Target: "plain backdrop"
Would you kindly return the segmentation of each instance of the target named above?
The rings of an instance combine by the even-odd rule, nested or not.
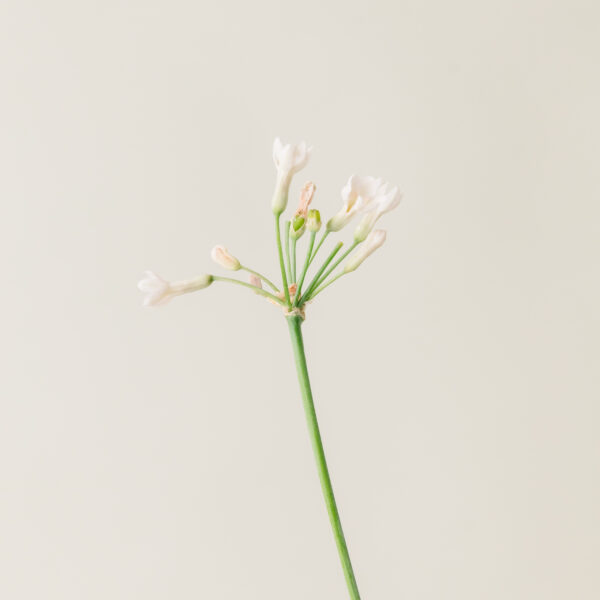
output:
[[[136,283],[146,268],[174,280],[218,269],[208,257],[213,244],[224,244],[248,265],[278,276],[270,204],[275,172],[270,151],[274,136],[315,145],[310,164],[294,181],[291,201],[308,178],[318,184],[314,205],[329,217],[341,204],[339,191],[351,173],[381,175],[405,191],[402,206],[381,221],[389,241],[354,274],[328,289],[309,310],[304,333],[317,406],[339,506],[364,600],[596,600],[600,595],[600,366],[600,205],[600,9],[597,1],[316,2],[22,1],[4,0],[0,8],[0,250],[1,254],[0,597],[7,600],[340,599],[347,597],[311,454],[285,320],[277,308],[240,288],[217,285],[157,310],[142,309]]]

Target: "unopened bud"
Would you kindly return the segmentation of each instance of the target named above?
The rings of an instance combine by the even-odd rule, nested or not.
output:
[[[262,281],[260,277],[252,273],[249,276],[249,283],[254,286],[258,288],[262,289]]]
[[[307,227],[309,231],[314,233],[318,232],[321,226],[321,218],[320,213],[317,209],[312,209],[308,211],[307,220]]]
[[[344,272],[347,273],[354,271],[371,254],[385,242],[386,236],[386,232],[383,230],[374,230],[369,234],[364,242],[364,245],[361,245],[353,256],[352,255],[345,265]]]
[[[229,253],[225,247],[221,246],[215,246],[211,252],[211,256],[214,261],[219,265],[224,268],[229,270],[236,271],[240,269],[241,265],[238,259]]]
[[[290,237],[295,240],[299,239],[304,233],[306,226],[306,219],[300,215],[296,215],[293,219],[290,226]]]

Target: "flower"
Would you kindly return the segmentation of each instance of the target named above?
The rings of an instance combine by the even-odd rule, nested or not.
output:
[[[365,213],[354,233],[354,238],[356,242],[361,242],[365,240],[377,221],[383,214],[392,210],[397,207],[401,200],[401,195],[396,187],[388,191],[388,184],[384,184],[379,188],[378,193],[371,203],[366,206],[363,211]]]
[[[340,230],[348,224],[354,216],[372,204],[381,193],[381,189],[385,185],[382,180],[371,176],[366,176],[352,175],[349,179],[347,183],[341,191],[342,198],[344,203],[342,209],[333,217],[328,221],[327,226],[328,231],[336,232]]]
[[[211,252],[211,256],[212,260],[222,267],[229,270],[236,271],[240,269],[241,267],[240,261],[235,257],[229,253],[227,249],[223,246],[216,245]]]
[[[290,184],[292,176],[300,170],[307,164],[312,148],[307,146],[306,142],[303,141],[295,145],[283,144],[280,138],[276,138],[273,147],[273,158],[277,171],[277,180],[272,202],[272,207],[273,211],[276,215],[280,215],[285,209],[287,205]]]
[[[165,304],[176,296],[206,288],[212,283],[213,279],[212,275],[202,275],[192,279],[173,282],[169,282],[163,279],[151,271],[145,271],[145,278],[139,281],[138,285],[138,289],[146,294],[143,303],[144,306],[157,306]]]
[[[376,230],[370,232],[365,241],[364,245],[360,246],[354,255],[352,255],[345,265],[344,270],[345,274],[351,272],[357,269],[363,261],[385,242],[386,236],[386,232],[383,230]]]

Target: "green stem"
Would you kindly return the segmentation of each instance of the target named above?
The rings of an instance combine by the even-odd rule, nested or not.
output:
[[[302,288],[307,271],[310,263],[310,259],[312,252],[316,235],[316,232],[310,232],[310,239],[308,248],[302,273],[297,287],[296,298],[294,302],[294,306],[296,306],[301,294]]]
[[[285,221],[284,226],[285,230],[284,231],[285,255],[286,261],[286,267],[287,279],[290,284],[292,283],[292,276],[290,262],[290,238],[289,234],[290,228],[290,221]]]
[[[213,276],[213,281],[219,281],[237,284],[250,289],[256,293],[260,295],[268,298],[278,303],[279,304],[284,305],[284,303],[281,299],[274,295],[258,287],[248,283],[236,279],[225,277],[217,276]]]
[[[280,267],[283,287],[284,294],[287,306],[291,305],[290,304],[290,299],[285,267],[283,256],[281,241],[280,224],[280,214],[276,214],[275,219],[276,237]]]
[[[316,256],[320,248],[329,234],[331,232],[330,231],[326,229],[323,233],[323,234],[313,253],[310,258],[309,262],[309,266],[310,265]]]
[[[298,304],[301,305],[310,295],[310,294],[316,286],[321,277],[321,276],[329,264],[343,245],[343,242],[338,242],[315,276],[309,285],[306,291],[301,298]]]
[[[270,280],[260,273],[247,267],[243,265],[239,268],[245,271],[255,275],[261,279],[271,287],[274,291],[278,293],[280,291],[279,290],[276,285],[271,282]]]
[[[356,247],[360,242],[354,241],[350,248],[340,257],[337,260],[323,275],[313,288],[314,289],[323,283],[326,279],[335,269]]]
[[[319,477],[330,521],[351,600],[361,600],[357,585],[344,535],[341,522],[327,465],[315,409],[310,384],[301,329],[302,319],[298,316],[287,317],[294,354],[298,377],[313,451],[316,459]]]
[[[331,280],[324,284],[319,286],[311,295],[309,299],[313,299],[321,292],[330,285],[336,281],[341,277],[347,273],[343,271],[337,275],[331,279]]]
[[[295,237],[292,239],[291,246],[291,266],[292,278],[292,282],[296,282],[296,248],[297,240]]]

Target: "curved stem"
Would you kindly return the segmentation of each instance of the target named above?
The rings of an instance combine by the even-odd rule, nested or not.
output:
[[[340,518],[328,469],[310,385],[301,329],[302,318],[298,316],[287,317],[297,371],[312,447],[316,460],[319,477],[330,521],[351,600],[360,600],[360,597]]]
[[[321,292],[330,285],[336,281],[341,277],[346,274],[348,274],[344,271],[343,271],[337,275],[331,279],[331,280],[324,284],[319,286],[311,295],[309,299],[313,299]]]
[[[276,214],[275,217],[276,239],[281,273],[283,289],[287,307],[290,305],[290,298],[283,255],[281,242],[280,223],[280,214]]]
[[[313,290],[316,286],[323,273],[329,264],[343,245],[343,242],[338,242],[315,276],[309,285],[306,292],[302,296],[298,304],[301,305],[310,295]]]
[[[245,271],[255,275],[261,279],[271,287],[275,292],[279,292],[279,290],[275,284],[274,284],[262,274],[243,265],[241,265],[241,269]]]
[[[278,303],[279,304],[284,305],[284,303],[281,299],[274,295],[258,287],[253,285],[236,279],[225,277],[213,276],[213,281],[219,281],[232,283],[243,286],[250,289],[254,292],[258,294],[268,298]]]
[[[299,299],[300,299],[302,288],[307,271],[310,263],[310,259],[312,252],[316,235],[316,232],[310,232],[310,239],[308,248],[302,273],[300,279],[298,283],[294,306],[296,306]]]

